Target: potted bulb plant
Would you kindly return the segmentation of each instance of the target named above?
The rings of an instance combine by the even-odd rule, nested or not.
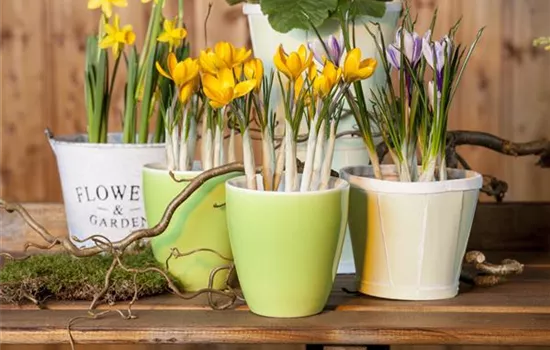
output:
[[[320,69],[325,55],[324,46],[329,49],[328,54],[342,59],[346,51],[340,23],[344,14],[352,16],[354,21],[348,21],[349,26],[358,28],[354,46],[360,48],[365,56],[379,59],[375,44],[370,35],[363,29],[366,24],[373,31],[379,31],[388,42],[394,36],[402,9],[402,0],[326,0],[311,2],[300,2],[298,10],[296,1],[264,0],[226,0],[231,5],[243,3],[243,12],[247,15],[254,56],[266,62],[266,71],[274,67],[271,61],[272,54],[281,43],[287,50],[297,50],[300,45],[307,42]],[[354,136],[353,132],[357,127],[346,102],[337,132],[338,136],[335,143],[332,169],[339,170],[346,166],[368,164],[369,156],[364,144],[360,138]],[[338,273],[355,273],[349,233],[347,231],[344,249]],[[365,91],[385,84],[385,76],[376,71],[372,78],[361,81]],[[277,115],[282,117],[284,113],[284,104],[281,99],[277,84],[275,84],[272,104],[275,108]],[[302,142],[297,144],[297,157],[304,162],[306,155],[306,143]],[[279,138],[284,128],[284,120],[280,117],[276,134]],[[308,127],[303,122],[300,131],[302,135],[301,139],[306,139]],[[376,21],[381,25],[375,28],[371,21]]]
[[[358,290],[366,294],[393,299],[420,300],[449,298],[457,295],[461,263],[468,239],[482,182],[481,174],[471,171],[446,168],[445,158],[447,122],[452,102],[468,62],[482,33],[481,29],[469,48],[456,43],[455,36],[460,24],[455,24],[441,40],[434,40],[433,32],[437,17],[435,12],[431,28],[423,35],[419,35],[407,9],[394,41],[388,44],[376,33],[370,32],[380,50],[381,69],[387,79],[387,86],[372,91],[372,109],[367,110],[361,86],[355,85],[356,97],[347,96],[373,164],[369,166],[355,166],[342,169],[342,175],[351,185],[349,222],[357,271]],[[376,152],[370,126],[373,121],[379,128],[393,164],[381,165]],[[347,45],[350,34],[345,32]],[[391,78],[396,75],[396,84]]]
[[[206,84],[202,82],[200,77],[206,74],[216,74],[220,65],[230,70],[242,66],[252,53],[244,48],[237,49],[230,43],[218,42],[213,49],[202,50],[198,59],[189,57],[188,45],[180,41],[171,43],[166,60],[156,62],[156,68],[162,76],[160,83],[160,103],[165,129],[167,162],[146,164],[143,169],[143,188],[147,222],[151,227],[158,223],[171,200],[188,185],[190,181],[203,172],[236,160],[235,133],[231,125],[234,116],[230,115],[228,109],[220,108],[205,93],[223,94],[224,82],[206,80]],[[218,252],[203,251],[173,260],[168,265],[168,270],[181,284],[186,291],[195,291],[207,287],[211,270],[224,265],[232,256],[227,229],[225,207],[225,181],[241,173],[231,173],[208,180],[177,209],[167,229],[160,235],[150,240],[155,259],[163,263],[172,255],[175,247],[182,252],[198,249],[208,249]],[[213,288],[223,289],[228,270],[215,274]],[[251,82],[242,82],[234,88],[239,94],[248,92]],[[202,142],[199,162],[194,164],[193,160],[199,136]],[[251,148],[250,134],[243,134],[244,144]],[[227,128],[230,132],[228,147],[224,145],[224,133]],[[220,96],[221,100],[230,97]],[[249,61],[246,65],[248,71]]]
[[[273,60],[277,71],[262,77],[258,58],[246,63],[242,70],[219,69],[216,74],[205,74],[202,78],[205,93],[213,107],[229,111],[235,118],[244,137],[243,148],[245,175],[226,181],[226,196],[227,218],[231,247],[240,284],[248,305],[253,313],[273,317],[303,317],[321,312],[329,296],[341,253],[347,220],[349,184],[330,175],[337,127],[342,114],[344,93],[351,83],[369,78],[373,74],[376,64],[374,59],[359,60],[359,49],[349,53],[343,68],[329,61],[319,70],[313,60],[313,53],[302,44],[296,51],[286,52],[281,45],[276,51]],[[257,175],[247,136],[252,128],[253,112],[262,130],[262,173]],[[284,137],[280,143],[273,138],[275,128],[273,110],[270,104],[274,84],[279,86],[284,107]],[[296,160],[299,131],[302,121],[306,123],[308,130],[306,156],[303,171],[299,174]],[[213,88],[217,86],[235,87],[226,91]]]
[[[165,55],[165,50],[160,43],[171,39],[170,35],[176,34],[185,38],[185,31],[159,36],[163,23],[166,29],[167,23],[162,15],[163,0],[154,1],[145,41],[140,52],[135,45],[136,36],[131,25],[122,25],[115,9],[128,6],[126,0],[112,1],[88,0],[88,8],[93,10],[100,9],[99,32],[88,37],[86,45],[86,57],[84,77],[87,130],[86,134],[55,136],[47,129],[49,142],[55,154],[59,170],[68,225],[70,235],[81,241],[92,235],[100,233],[113,242],[122,239],[133,230],[144,227],[145,223],[141,194],[141,165],[151,162],[163,162],[165,158],[162,118],[157,120],[153,135],[149,132],[158,101],[155,94],[158,78],[154,64],[158,57]],[[124,107],[122,113],[122,133],[111,133],[107,131],[113,119],[111,108],[115,95],[120,95],[115,87],[120,77],[125,77],[124,88]],[[119,74],[125,65],[126,75]],[[93,245],[89,239],[82,245]]]

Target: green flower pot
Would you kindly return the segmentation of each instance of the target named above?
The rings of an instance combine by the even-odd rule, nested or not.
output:
[[[226,181],[226,200],[227,220],[232,251],[241,288],[250,310],[255,314],[271,317],[304,317],[320,313],[325,306],[333,285],[341,253],[347,221],[348,209],[349,184],[342,179],[331,178],[331,185],[328,190],[296,193],[247,190],[245,177],[239,177]]]
[[[225,181],[242,174],[238,173],[232,173],[208,180],[197,190],[176,210],[168,227],[162,234],[150,240],[154,256],[160,263],[164,264],[171,253],[171,248],[176,248],[182,253],[201,248],[213,249],[228,258],[232,258],[226,222],[226,209],[215,205],[225,203]],[[148,164],[143,167],[143,197],[147,222],[149,227],[156,225],[162,217],[167,206],[189,183],[188,181],[178,183],[173,180],[164,166],[159,164]],[[184,290],[188,292],[196,291],[207,287],[211,271],[217,267],[227,265],[227,261],[210,252],[198,252],[188,256],[177,258],[171,258],[169,262],[169,271],[181,284]],[[225,287],[225,280],[227,276],[227,269],[216,274],[213,287],[219,289]],[[191,180],[202,172],[190,171],[177,172],[173,172],[177,179]]]

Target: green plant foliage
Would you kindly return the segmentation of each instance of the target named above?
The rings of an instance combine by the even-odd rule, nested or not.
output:
[[[92,300],[95,294],[101,290],[104,285],[105,275],[113,260],[110,254],[99,255],[82,258],[77,258],[65,253],[34,255],[25,260],[13,261],[8,259],[0,272],[0,303],[19,303],[28,301],[26,295],[40,301],[47,300]],[[111,285],[102,301],[111,302],[131,299],[134,294],[134,274],[117,267],[113,272],[111,278]],[[168,285],[163,276],[155,272],[137,273],[136,282],[139,291],[138,297],[157,295],[168,291]],[[125,253],[121,260],[125,266],[132,268],[160,267],[154,257],[151,249],[148,247],[139,251]]]
[[[335,10],[338,4],[338,0],[261,0],[260,4],[263,13],[267,15],[270,24],[274,30],[284,33],[297,28],[306,30],[311,28],[311,23],[315,26],[319,26],[329,17],[331,12]]]

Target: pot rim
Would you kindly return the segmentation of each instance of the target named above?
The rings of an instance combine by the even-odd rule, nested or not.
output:
[[[243,14],[250,16],[251,15],[264,15],[262,11],[261,12],[261,8],[260,4],[256,4],[246,3],[244,4],[243,5]],[[397,12],[402,10],[402,0],[391,0],[393,1],[389,1],[385,2],[386,7],[386,11],[393,12]]]
[[[91,143],[83,140],[83,139],[87,140],[87,134],[83,133],[66,134],[58,136],[54,136],[46,132],[49,141],[52,146],[66,146],[88,148],[96,148],[109,149],[114,148],[118,149],[147,148],[162,148],[166,147],[166,143],[124,143],[118,142],[96,143]],[[107,134],[108,139],[122,135],[122,132],[112,132]]]
[[[157,174],[168,175],[169,170],[167,169],[166,164],[156,162],[154,163],[148,163],[143,165],[142,171]],[[201,170],[189,170],[185,171],[177,170],[173,170],[172,173],[176,176],[180,176],[186,179],[190,179],[194,178],[204,172]]]
[[[362,174],[372,172],[372,165],[366,166],[362,165],[343,167],[340,171],[341,176],[353,185],[355,185],[367,191],[396,194],[424,194],[474,190],[479,190],[482,186],[483,182],[483,178],[481,174],[471,170],[467,170],[450,168],[446,171],[456,174],[463,174],[464,178],[459,178],[442,181],[422,182],[403,182],[377,179],[363,175],[357,175],[357,171]],[[396,174],[395,170],[396,166],[392,164],[385,164],[381,166],[382,173],[386,175],[392,174]]]
[[[335,181],[335,186],[331,188],[323,190],[319,190],[303,192],[297,191],[291,192],[277,191],[273,191],[253,190],[243,187],[236,185],[235,183],[240,181],[242,182],[246,182],[246,175],[243,175],[230,179],[225,182],[226,188],[228,191],[230,187],[232,190],[251,195],[264,196],[292,197],[315,196],[335,192],[339,192],[346,190],[350,188],[349,182],[342,178],[333,177],[329,177]],[[261,174],[257,174],[256,179],[261,181]],[[282,176],[284,177],[284,172]],[[300,177],[300,173],[298,177]]]

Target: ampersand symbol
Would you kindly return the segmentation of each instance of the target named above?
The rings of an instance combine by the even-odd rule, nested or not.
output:
[[[123,215],[122,210],[122,206],[118,205],[116,205],[114,210],[113,215]]]

